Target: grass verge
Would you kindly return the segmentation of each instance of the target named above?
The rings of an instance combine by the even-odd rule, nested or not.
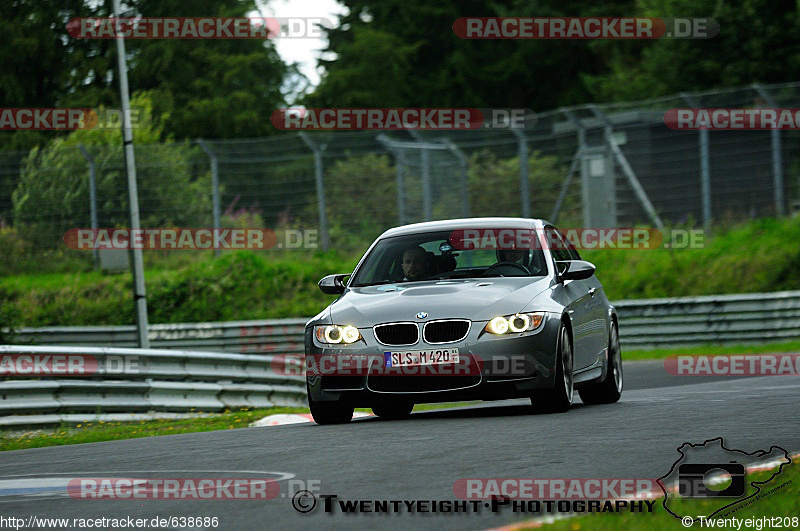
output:
[[[671,356],[686,355],[735,355],[746,354],[777,353],[800,352],[800,341],[785,341],[780,342],[746,345],[704,345],[693,347],[666,349],[640,350],[628,350],[623,347],[622,351],[623,359],[630,361],[663,359]]]
[[[785,466],[782,473],[762,488],[759,496],[789,481],[788,485],[762,497],[745,506],[751,500],[722,511],[719,516],[729,520],[734,517],[740,520],[754,519],[764,517],[789,517],[789,524],[792,517],[800,518],[800,465],[796,463]],[[561,530],[577,531],[582,529],[601,530],[635,529],[639,530],[662,529],[681,529],[685,528],[680,521],[665,510],[662,504],[663,499],[658,499],[653,513],[613,513],[588,515],[561,520],[544,526],[543,529],[556,531]],[[690,500],[682,499],[676,507],[670,504],[670,508],[678,514],[687,515],[703,514],[710,502],[699,500]],[[768,479],[772,472],[762,472],[747,476],[749,481],[762,481]],[[778,525],[760,525],[753,522],[748,525],[744,522],[740,529],[768,529]],[[798,520],[794,520],[794,525],[787,525],[783,521],[781,527],[798,527]],[[696,518],[694,528],[699,529],[709,527],[709,525],[700,526]],[[530,529],[534,528],[521,525],[519,529]],[[716,527],[731,528],[717,523]]]
[[[164,435],[224,430],[248,427],[250,423],[272,414],[299,413],[309,413],[308,408],[296,407],[277,407],[266,409],[257,409],[227,412],[206,417],[197,417],[186,419],[160,419],[131,422],[89,422],[72,426],[63,425],[45,430],[38,429],[23,433],[8,429],[0,430],[0,451],[25,449],[117,440]],[[453,403],[417,404],[414,408],[415,412],[472,405],[480,402],[457,402]],[[356,411],[368,412],[372,409],[360,408]]]
[[[131,422],[90,422],[72,426],[62,425],[54,429],[36,430],[20,435],[12,435],[9,430],[0,431],[0,451],[36,448],[136,438],[165,435],[223,430],[248,427],[250,423],[271,414],[286,413],[308,413],[307,408],[287,407],[277,407],[266,409],[258,409],[227,412],[212,416],[183,419],[160,419]]]

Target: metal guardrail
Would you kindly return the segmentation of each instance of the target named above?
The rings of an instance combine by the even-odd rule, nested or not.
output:
[[[782,291],[784,292],[701,296],[694,297],[634,300],[625,300],[614,303],[620,320],[620,339],[623,346],[629,348],[642,348],[686,346],[705,344],[740,344],[800,339],[800,291]]]
[[[151,342],[164,349],[100,348],[96,345],[129,346],[135,342],[134,326],[115,326],[24,328],[18,331],[17,338],[22,343],[35,342],[38,346],[0,346],[0,358],[6,354],[75,354],[94,357],[97,369],[90,374],[33,379],[19,376],[0,382],[0,426],[58,422],[77,412],[140,415],[144,412],[218,411],[228,408],[305,404],[305,389],[302,363],[304,318],[237,322],[153,325],[150,330]],[[688,346],[711,343],[730,344],[800,339],[800,291],[781,292],[620,301],[615,303],[620,321],[620,337],[624,348],[642,348]],[[136,360],[136,369],[119,372],[118,367],[132,360]],[[193,349],[214,349],[221,352],[201,352]]]
[[[646,348],[696,345],[709,343],[726,344],[748,343],[800,338],[800,291],[616,301],[615,304],[620,320],[620,337],[623,346],[629,348]],[[303,330],[306,319],[291,319],[242,321],[230,322],[151,325],[149,334],[152,347],[172,349],[179,348],[251,354],[303,354]],[[135,347],[135,326],[98,326],[68,327],[58,326],[41,328],[23,328],[16,331],[17,343],[43,345]]]
[[[0,358],[19,360],[19,356],[26,356],[25,367],[32,368],[33,358],[41,362],[35,374],[6,375],[6,379],[0,382],[0,426],[50,423],[68,413],[117,413],[219,411],[229,408],[263,408],[278,405],[305,405],[305,380],[302,361],[295,357],[253,354],[218,353],[174,350],[0,345]],[[55,368],[53,355],[78,361],[70,372],[62,360],[60,369]]]
[[[304,350],[303,330],[308,319],[292,318],[285,319],[200,323],[158,324],[149,326],[149,338],[152,347],[170,349],[181,348],[210,351],[261,354],[302,354]],[[102,346],[132,348],[137,346],[135,325],[115,326],[58,326],[35,328],[21,328],[15,331],[15,342],[22,344],[72,346]]]

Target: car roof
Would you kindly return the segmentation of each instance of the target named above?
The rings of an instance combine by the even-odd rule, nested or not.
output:
[[[385,231],[380,238],[417,234],[445,230],[450,231],[464,229],[521,229],[540,228],[549,223],[540,219],[508,217],[478,217],[424,222],[400,226]]]

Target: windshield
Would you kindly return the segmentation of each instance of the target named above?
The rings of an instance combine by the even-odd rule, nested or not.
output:
[[[542,251],[538,249],[458,249],[451,239],[452,231],[441,231],[428,233],[384,238],[376,244],[354,275],[351,287],[361,287],[370,285],[403,282],[412,282],[436,279],[455,279],[512,276],[544,276],[548,272]]]

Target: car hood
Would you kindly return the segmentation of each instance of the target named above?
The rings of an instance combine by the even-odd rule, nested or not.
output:
[[[416,321],[418,312],[428,313],[424,320],[450,318],[465,318],[475,321],[487,321],[498,315],[535,310],[526,306],[537,295],[549,287],[549,279],[545,277],[504,277],[496,278],[388,284],[348,289],[330,308],[332,322],[338,324],[351,324],[357,327],[367,327],[386,322],[401,321]]]

